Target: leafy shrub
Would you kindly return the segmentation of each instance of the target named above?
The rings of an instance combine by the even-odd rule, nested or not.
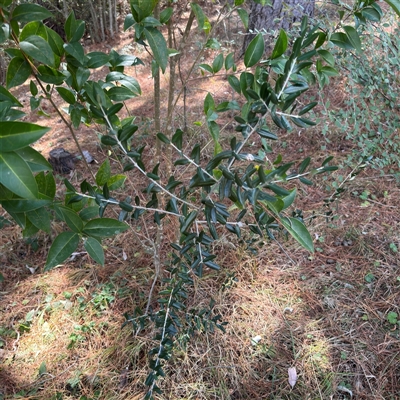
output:
[[[341,75],[346,77],[344,86],[345,98],[339,109],[332,109],[328,103],[326,107],[326,114],[331,124],[324,124],[323,131],[327,141],[337,140],[336,132],[346,139],[355,143],[356,147],[349,156],[348,163],[352,165],[368,159],[371,166],[378,169],[389,167],[396,171],[400,166],[400,137],[398,133],[400,126],[400,109],[398,103],[400,95],[400,61],[398,56],[400,45],[400,25],[395,19],[389,24],[367,24],[360,27],[363,38],[363,53],[357,53],[350,51],[342,52],[338,51],[336,56],[337,68],[341,71]]]
[[[184,90],[174,99],[174,85],[170,85],[166,131],[157,128],[157,147],[170,149],[158,158],[168,162],[148,163],[145,148],[132,140],[137,129],[134,116],[123,116],[121,111],[127,101],[140,95],[141,89],[136,79],[125,73],[126,67],[143,63],[136,56],[119,54],[115,51],[86,53],[81,43],[86,24],[70,14],[64,26],[66,41],[41,21],[52,16],[50,12],[37,4],[20,4],[11,10],[11,0],[0,0],[2,23],[0,41],[12,39],[17,47],[8,53],[12,58],[7,71],[6,88],[0,86],[0,203],[29,237],[40,230],[50,233],[52,217],[62,220],[68,229],[55,238],[49,251],[45,269],[50,269],[63,262],[82,244],[92,259],[101,264],[106,263],[102,240],[130,229],[139,221],[146,225],[145,215],[150,215],[156,229],[143,240],[147,250],[152,253],[155,272],[145,311],[138,309],[125,317],[137,332],[151,320],[156,327],[155,347],[150,350],[150,372],[146,380],[148,400],[160,390],[155,382],[164,375],[163,365],[171,357],[176,341],[198,331],[223,329],[224,325],[213,311],[213,300],[206,309],[186,310],[185,300],[195,279],[209,269],[220,269],[211,246],[224,230],[240,238],[244,229],[264,238],[275,238],[276,232],[288,233],[308,251],[313,251],[313,242],[299,210],[291,212],[296,196],[295,181],[311,185],[310,176],[335,170],[329,157],[316,167],[309,156],[296,166],[296,173],[292,173],[293,162],[285,163],[280,156],[272,163],[264,156],[270,149],[269,141],[280,139],[271,129],[291,130],[294,125],[304,128],[316,124],[306,116],[318,103],[305,101],[303,96],[317,80],[327,84],[330,76],[336,75],[335,61],[327,47],[328,40],[342,48],[361,50],[361,43],[356,28],[340,24],[341,32],[328,33],[302,19],[297,37],[290,37],[282,29],[270,55],[264,56],[264,37],[259,33],[251,41],[244,55],[245,70],[239,71],[232,54],[218,54],[210,65],[197,63],[206,47],[215,48],[214,26],[197,3],[191,3],[191,14],[178,49],[169,49],[160,27],[168,25],[174,12],[173,7],[164,7],[157,20],[153,14],[157,1],[130,0],[132,14],[125,19],[124,29],[133,28],[136,43],[145,44],[152,55],[151,73],[155,80],[155,99],[159,98],[158,76],[170,67],[170,82],[194,20],[205,37],[203,46],[189,69],[191,73],[200,69],[210,77],[223,71],[231,88],[240,98],[240,102],[229,100],[219,102],[208,92],[202,105],[207,128],[215,150],[206,156],[198,143],[185,152],[183,130],[170,128],[176,102]],[[50,101],[67,127],[80,152],[81,148],[75,132],[82,123],[102,125],[101,144],[115,152],[123,168],[122,174],[112,174],[109,160],[105,160],[95,175],[88,167],[91,177],[75,186],[65,178],[66,193],[61,202],[55,199],[56,185],[49,163],[30,146],[49,131],[46,127],[19,121],[24,114],[17,109],[23,105],[7,90],[25,82],[33,75],[30,86],[33,109],[45,98]],[[179,232],[171,241],[172,252],[165,263],[160,261],[164,220],[174,220]],[[348,11],[366,21],[382,14],[380,8],[373,0]],[[234,112],[236,135],[222,141],[220,116],[227,111]],[[235,1],[233,9],[227,4],[225,18],[236,12],[245,21],[242,1]],[[135,188],[122,188],[131,170],[142,178]],[[106,291],[95,298],[97,307],[105,306],[114,295]],[[104,80],[91,79],[93,70],[102,67],[108,70]],[[53,96],[60,96],[68,105],[65,116],[57,107]],[[153,293],[161,273],[163,278],[154,308]],[[248,146],[255,136],[260,138],[261,148]],[[187,166],[187,178],[181,178],[180,167]],[[118,219],[111,217],[110,208],[117,211]],[[127,194],[135,191],[142,192],[133,198]]]

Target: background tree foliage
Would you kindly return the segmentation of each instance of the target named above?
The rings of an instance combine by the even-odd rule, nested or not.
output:
[[[156,9],[157,1],[130,0],[130,12],[124,20],[124,30],[133,29],[135,41],[152,54],[150,72],[154,78],[167,71],[174,77],[175,59],[179,57],[194,22],[206,38],[189,72],[200,69],[208,77],[224,72],[231,88],[240,97],[240,101],[228,99],[218,103],[209,92],[204,98],[203,111],[213,150],[206,158],[198,142],[186,151],[184,129],[170,129],[175,103],[185,90],[176,93],[171,85],[165,132],[154,132],[164,156],[152,164],[145,160],[146,149],[134,140],[138,127],[133,116],[123,114],[124,102],[140,95],[141,89],[136,79],[125,72],[126,68],[143,62],[134,55],[95,51],[87,53],[82,43],[86,27],[85,19],[76,19],[77,10],[70,12],[63,26],[63,31],[48,23],[54,17],[51,8],[59,9],[60,4],[15,3],[10,0],[0,0],[1,23],[0,42],[13,42],[5,51],[11,59],[7,70],[5,86],[0,86],[0,204],[22,229],[26,237],[42,231],[50,234],[52,218],[62,221],[67,229],[55,238],[48,253],[45,271],[62,263],[82,245],[93,260],[103,265],[105,261],[103,240],[126,231],[147,215],[151,215],[156,234],[148,239],[153,256],[155,273],[146,308],[125,317],[138,332],[151,321],[156,327],[155,346],[150,352],[147,399],[160,392],[156,381],[165,374],[163,367],[173,353],[179,330],[190,332],[225,328],[218,315],[213,315],[212,301],[208,310],[185,310],[187,288],[208,269],[220,269],[211,246],[223,230],[240,238],[245,230],[256,236],[272,239],[283,233],[290,235],[306,250],[313,252],[313,241],[305,225],[301,211],[292,208],[296,198],[295,180],[310,186],[312,176],[336,170],[329,157],[317,164],[308,155],[297,166],[278,157],[271,163],[266,155],[271,151],[271,141],[280,139],[274,132],[275,127],[289,131],[295,126],[306,128],[315,124],[308,114],[318,104],[305,96],[313,84],[328,85],[330,77],[338,75],[331,46],[363,54],[359,32],[367,23],[380,21],[382,11],[377,2],[371,0],[340,9],[340,20],[336,26],[322,26],[319,22],[303,17],[290,34],[281,28],[271,51],[265,52],[264,36],[257,32],[245,48],[242,70],[232,54],[219,53],[210,64],[198,62],[202,53],[207,48],[217,49],[219,45],[213,35],[217,25],[236,12],[246,25],[260,15],[259,5],[252,5],[250,17],[240,0],[226,6],[220,20],[212,21],[197,2],[190,3],[191,12],[180,42],[172,41],[171,21],[180,11],[169,2]],[[91,176],[75,186],[66,179],[63,199],[56,198],[56,183],[47,160],[30,145],[48,133],[48,128],[22,121],[21,103],[9,90],[28,81],[34,104],[44,97],[52,103],[82,154],[76,131],[83,124],[98,124],[102,126],[101,144],[117,155],[123,171],[113,175],[108,158],[95,173],[89,169]],[[89,28],[92,38],[104,40],[107,30],[111,37],[117,30],[117,3],[108,1],[74,3],[91,22]],[[160,263],[163,223],[168,220],[176,224],[177,234],[170,244],[171,252],[165,265]],[[232,112],[237,134],[224,141],[221,135],[221,114]],[[141,195],[131,196],[134,190],[125,186],[131,170],[141,177]],[[157,297],[158,310],[150,308],[154,286],[163,271],[167,273]],[[103,79],[94,79],[93,70],[104,67],[108,71]],[[53,96],[60,96],[69,106],[63,111],[57,107]],[[183,165],[189,166],[190,176],[182,179],[178,168]],[[64,1],[60,12],[64,18],[71,3]],[[255,136],[259,138],[260,147],[252,148],[248,145]],[[280,17],[285,9],[275,2]],[[169,32],[168,40],[163,36],[165,26]],[[397,2],[388,2],[398,12]],[[303,11],[312,15],[311,8]]]

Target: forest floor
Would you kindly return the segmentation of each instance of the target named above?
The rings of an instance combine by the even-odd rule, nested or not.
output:
[[[343,185],[344,191],[328,210],[324,200],[333,195],[333,182],[340,186],[352,170],[344,166],[330,176],[314,176],[314,186],[299,185],[296,207],[302,210],[315,243],[316,253],[310,254],[291,241],[258,241],[254,252],[246,251],[246,244],[223,234],[214,246],[222,271],[207,271],[191,291],[187,308],[207,306],[212,297],[215,302],[214,309],[226,323],[226,332],[196,334],[186,347],[177,350],[165,369],[167,375],[160,383],[164,393],[155,398],[204,400],[217,399],[371,399],[392,400],[400,398],[400,181],[397,173],[367,168]],[[154,273],[151,255],[146,253],[130,232],[105,242],[106,263],[104,267],[96,265],[83,253],[78,254],[61,266],[45,273],[43,269],[51,238],[43,234],[33,239],[24,239],[18,226],[10,225],[0,230],[0,270],[4,278],[0,285],[0,399],[142,399],[147,390],[144,384],[148,371],[148,350],[152,347],[154,331],[148,329],[136,335],[131,325],[124,325],[124,315],[145,304]],[[309,130],[280,131],[272,157],[282,154],[285,160],[299,162],[308,154],[317,162],[333,154],[336,165],[342,165],[355,145],[347,141],[332,129],[330,143],[326,142],[319,125]],[[232,94],[224,76],[205,79],[200,73],[189,89],[186,104],[180,104],[175,129],[187,114],[190,133],[185,143],[189,149],[197,142],[207,147],[209,141],[208,134],[198,122],[203,122],[203,99],[208,91],[221,100]],[[29,85],[16,88],[26,107],[26,120],[51,127],[51,131],[34,146],[46,156],[52,148],[63,147],[75,155],[74,144],[53,108],[44,100],[42,116],[29,110]],[[152,80],[148,66],[130,69],[141,85],[142,95],[128,104],[140,127],[135,140],[150,149],[154,148]],[[95,173],[108,154],[99,144],[97,127],[83,126],[77,133],[82,146],[97,160],[91,167]],[[130,34],[124,34],[115,42],[93,47],[101,52],[114,47],[122,52],[132,52],[147,63],[147,55],[133,44]],[[343,102],[342,82],[338,78],[324,92],[334,105]],[[76,170],[67,178],[75,185],[85,177],[84,166],[78,163]],[[297,370],[297,384],[292,389],[288,382],[288,370],[291,366]],[[64,191],[63,176],[57,176],[58,194]],[[224,134],[227,139],[234,130],[232,124],[225,127]],[[64,228],[55,221],[52,237]],[[164,76],[162,92],[166,95],[168,78]],[[95,72],[100,78],[105,71],[100,70]],[[211,54],[205,54],[205,59],[213,59]]]

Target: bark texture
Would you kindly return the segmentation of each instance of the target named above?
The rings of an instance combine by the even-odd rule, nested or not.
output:
[[[286,30],[290,29],[294,22],[299,22],[304,15],[313,16],[315,5],[315,0],[272,0],[272,6],[263,6],[253,2],[251,6],[249,21],[249,32],[256,32],[264,29],[268,32],[272,32],[282,28],[282,29]],[[245,36],[243,48],[243,52],[245,51],[248,45],[255,35],[253,34],[249,34]],[[265,41],[268,41],[267,36]]]

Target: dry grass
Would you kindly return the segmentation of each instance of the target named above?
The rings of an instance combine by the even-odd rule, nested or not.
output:
[[[392,250],[400,247],[399,182],[390,176],[383,178],[367,170],[346,186],[347,190],[333,207],[334,219],[326,221],[323,199],[332,194],[326,190],[327,182],[320,178],[313,187],[299,187],[299,207],[305,210],[305,218],[316,212],[316,218],[310,222],[310,230],[315,240],[316,254],[310,255],[282,237],[279,242],[258,242],[258,254],[247,252],[245,244],[224,236],[214,245],[222,272],[209,272],[191,289],[187,308],[207,306],[211,297],[216,301],[215,310],[227,322],[226,333],[197,333],[186,347],[178,345],[166,369],[166,377],[161,383],[164,392],[158,399],[224,400],[255,399],[398,399],[400,391],[400,324],[391,324],[387,318],[390,311],[400,315],[400,288],[399,255]],[[139,224],[134,230],[107,242],[107,265],[103,268],[93,265],[86,256],[78,257],[64,266],[45,273],[42,269],[49,244],[48,237],[38,236],[39,250],[35,252],[23,239],[14,225],[0,231],[0,262],[5,281],[0,283],[0,399],[142,399],[146,391],[144,384],[148,371],[148,352],[154,345],[154,332],[150,327],[136,334],[131,325],[124,325],[124,313],[132,314],[136,307],[145,308],[154,270],[152,256],[143,249],[138,240],[154,232],[144,232],[145,223]],[[286,154],[293,161],[301,160],[304,154],[312,154],[317,163],[331,153],[339,161],[351,145],[333,141],[327,150],[321,150],[319,133],[317,129],[306,133],[281,134],[285,146],[277,147],[274,152]],[[148,137],[147,117],[151,112],[151,81],[146,74],[141,83],[145,95],[132,108],[142,116],[142,142],[154,146],[152,137]],[[189,115],[201,114],[203,94],[210,82],[200,79],[189,90]],[[189,149],[198,141],[207,146],[208,139],[201,128],[193,128],[187,143]],[[103,156],[96,147],[93,131],[89,137],[86,127],[80,134],[88,148],[95,152],[100,162]],[[213,96],[222,99],[226,97],[224,79],[213,80]],[[341,83],[336,81],[325,94],[337,103],[341,101]],[[298,380],[293,390],[288,383],[288,367],[296,367]],[[41,140],[38,147],[45,152],[56,144]],[[167,237],[174,234],[174,223],[164,222]],[[163,249],[164,262],[168,261],[169,243],[166,237]],[[66,139],[59,131],[53,139],[59,145]],[[358,196],[366,189],[370,194],[367,202]],[[262,337],[256,346],[250,340],[256,336]],[[337,179],[347,171],[340,171],[332,177]],[[138,77],[149,71],[137,69]],[[35,269],[33,275],[26,266]],[[55,232],[62,227],[54,226]]]
[[[365,174],[350,187],[340,204],[340,211],[334,227],[329,227],[321,220],[309,229],[319,237],[316,255],[310,256],[288,242],[285,247],[294,263],[289,260],[276,243],[264,243],[257,256],[251,255],[241,245],[234,250],[226,239],[219,242],[216,249],[224,269],[221,273],[209,275],[198,281],[190,296],[188,307],[207,305],[211,295],[216,301],[215,311],[228,323],[226,333],[197,334],[185,349],[178,347],[166,370],[167,376],[162,383],[164,394],[159,399],[311,399],[350,398],[350,392],[357,399],[395,399],[400,387],[400,340],[399,327],[389,323],[386,317],[391,310],[400,314],[400,287],[398,255],[390,249],[390,243],[399,244],[398,185],[394,180],[378,180]],[[3,363],[0,373],[4,398],[13,398],[13,394],[25,392],[24,398],[49,399],[61,392],[64,398],[140,399],[145,392],[144,381],[147,375],[147,352],[153,344],[153,331],[143,331],[137,337],[128,325],[122,328],[124,311],[130,313],[136,305],[144,305],[152,276],[151,263],[147,257],[139,252],[129,255],[128,260],[102,268],[91,265],[85,260],[80,267],[60,268],[47,273],[24,273],[24,260],[17,263],[12,254],[3,249],[3,256],[10,260],[1,268],[6,280],[2,285],[0,326],[3,330]],[[361,199],[351,195],[358,187],[368,187],[371,193],[386,193],[385,197],[365,205]],[[287,368],[295,366],[300,377],[292,390],[287,382]],[[28,331],[20,331],[28,313],[34,312]],[[105,291],[103,303],[95,303],[96,295]],[[37,376],[42,362],[46,365],[46,374]],[[258,345],[252,345],[251,337],[262,336]],[[9,242],[9,227],[2,237],[3,242]],[[71,347],[74,333],[82,336]],[[31,261],[39,256],[32,253],[25,256]],[[116,297],[107,303],[107,292]],[[120,240],[131,241],[130,233]],[[121,243],[113,243],[109,248],[118,248]],[[228,278],[234,273],[235,281]]]

